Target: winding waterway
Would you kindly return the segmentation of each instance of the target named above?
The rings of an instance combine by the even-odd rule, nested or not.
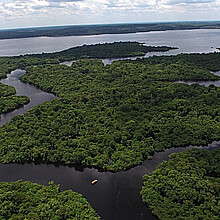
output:
[[[14,87],[16,90],[16,95],[24,95],[29,97],[30,99],[30,103],[21,108],[15,110],[11,112],[0,115],[0,126],[10,121],[10,119],[14,116],[23,114],[27,111],[33,108],[33,106],[37,105],[46,101],[50,101],[55,98],[57,98],[56,96],[50,93],[42,91],[42,90],[33,85],[28,84],[21,82],[18,78],[23,75],[27,71],[18,69],[16,70],[11,72],[11,74],[8,74],[6,79],[2,79],[0,82],[6,85],[10,85]]]
[[[60,188],[63,190],[71,189],[82,194],[85,197],[104,220],[139,220],[146,219],[151,220],[156,219],[148,208],[141,202],[140,192],[142,184],[142,176],[155,170],[159,163],[167,159],[171,153],[185,151],[187,148],[173,148],[160,153],[156,153],[151,160],[147,160],[141,165],[131,169],[129,171],[116,173],[104,172],[100,172],[96,169],[83,169],[79,167],[57,166],[50,164],[35,164],[31,163],[19,164],[0,164],[0,181],[5,181],[28,180],[37,183],[47,185],[49,181],[53,180],[56,184],[60,184]],[[18,78],[26,72],[23,70],[16,70],[9,74],[8,74],[6,79],[1,80],[2,83],[14,86],[18,95],[27,95],[30,99],[30,103],[21,108],[9,113],[1,115],[0,122],[0,126],[8,122],[14,115],[24,114],[27,110],[32,109],[34,105],[37,105],[45,101],[49,101],[57,97],[41,90],[32,85],[22,83]],[[220,81],[200,82],[198,84],[205,84],[207,87],[210,83],[220,87]],[[215,142],[204,148],[211,149],[220,146],[219,142]],[[200,48],[202,52],[211,52],[206,50],[212,50],[209,43],[204,50],[204,43]],[[218,41],[220,38],[220,31],[212,31],[211,35],[215,35],[216,39],[218,34]],[[160,32],[157,39],[164,39],[168,36],[166,32],[164,37]],[[98,179],[98,183],[92,187],[91,180]],[[178,46],[175,41],[167,46]],[[186,33],[185,32],[178,31],[180,32],[174,32],[173,39],[176,34]],[[20,42],[21,38],[17,40],[11,40],[13,46],[13,41]],[[1,42],[0,45],[0,55],[4,55],[1,51]],[[204,34],[205,39],[210,35],[206,34]],[[113,35],[108,39],[115,39]],[[125,40],[130,40],[129,35],[127,37]],[[17,54],[9,50],[9,53]],[[201,32],[197,31],[200,37]],[[217,42],[211,44],[217,45]],[[184,50],[180,48],[179,52]],[[153,33],[154,37],[157,33]],[[42,40],[42,38],[34,40]],[[194,82],[186,82],[189,84]],[[109,43],[109,40],[104,41]],[[201,43],[203,41],[199,38]],[[142,36],[140,33],[138,36]],[[92,36],[87,36],[88,38]],[[26,40],[31,41],[31,39]]]

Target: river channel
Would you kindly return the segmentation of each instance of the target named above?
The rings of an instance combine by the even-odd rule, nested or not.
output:
[[[58,166],[50,164],[36,164],[32,163],[18,164],[0,164],[0,181],[7,181],[26,180],[37,183],[47,185],[49,181],[53,180],[56,184],[60,184],[61,190],[72,190],[81,193],[104,220],[152,220],[156,219],[148,208],[141,202],[140,192],[142,184],[142,175],[151,173],[162,161],[168,160],[170,154],[183,151],[192,147],[192,146],[185,148],[173,148],[154,155],[152,160],[146,160],[139,166],[137,166],[125,172],[114,173],[108,172],[100,172],[96,169],[83,169],[80,167]],[[76,45],[81,45],[82,43],[112,42],[122,39],[126,41],[135,39],[138,41],[147,42],[151,45],[159,45],[178,46],[180,50],[171,51],[169,55],[172,53],[189,52],[214,52],[219,43],[220,30],[202,31],[204,30],[196,30],[195,32],[191,31],[185,31],[141,33],[137,34],[119,35],[85,36],[80,38],[80,40],[76,37],[59,38],[60,43],[66,39],[66,44],[61,46],[63,48],[56,48],[58,39],[45,38],[19,39],[0,41],[0,56],[7,55],[17,55],[26,53],[45,52],[49,52],[54,51]],[[16,88],[17,95],[27,95],[30,99],[30,103],[23,107],[6,114],[2,114],[0,120],[0,126],[10,121],[13,116],[23,114],[34,106],[46,101],[50,101],[57,97],[31,85],[22,82],[18,79],[21,75],[25,74],[25,70],[16,70],[9,74],[6,79],[2,79],[1,82],[7,85],[11,85]],[[210,83],[220,87],[220,81],[207,81],[198,83],[208,86]],[[220,147],[220,143],[215,142],[201,149],[211,149],[216,147]],[[92,186],[90,181],[94,179],[98,179],[98,183]],[[111,63],[114,59],[102,61],[106,64]],[[34,50],[27,51],[26,50],[35,44]],[[197,82],[188,82],[178,81],[182,83],[192,84]],[[50,43],[55,47],[49,48]],[[35,45],[37,41],[41,47]],[[18,44],[20,48],[14,49]],[[73,45],[72,44],[73,40],[77,41]],[[187,39],[186,35],[192,36]],[[69,65],[72,63],[63,63]],[[46,46],[47,51],[45,51],[45,44]]]
[[[33,108],[33,106],[34,106],[46,101],[50,101],[55,98],[57,98],[56,96],[50,93],[45,92],[33,85],[28,84],[21,82],[18,78],[24,74],[26,73],[26,71],[17,69],[17,70],[11,72],[11,74],[8,74],[6,79],[2,79],[0,82],[6,85],[8,85],[13,86],[16,90],[16,95],[21,96],[19,95],[24,95],[29,97],[30,99],[30,103],[21,108],[15,110],[11,112],[0,115],[0,126],[10,121],[10,119],[14,116],[23,114],[27,111]]]

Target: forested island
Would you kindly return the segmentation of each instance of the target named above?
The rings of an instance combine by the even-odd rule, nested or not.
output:
[[[46,27],[26,28],[14,29],[10,29],[0,30],[0,39],[10,39],[21,38],[40,37],[45,36],[50,37],[73,36],[93,35],[108,34],[123,34],[141,32],[157,31],[174,30],[179,30],[202,29],[220,29],[220,21],[203,21],[195,22],[189,21],[187,22],[180,22],[144,23],[111,24],[95,25],[77,25]]]
[[[16,91],[15,91],[14,87],[5,85],[1,83],[0,84],[0,116],[2,113],[6,113],[22,106],[30,102],[30,99],[26,96],[17,96],[15,95]]]
[[[153,156],[154,152],[163,151],[168,148],[192,145],[206,145],[214,140],[220,140],[220,89],[211,84],[208,88],[197,84],[191,85],[181,84],[170,82],[178,80],[220,80],[219,76],[214,75],[209,71],[220,70],[220,53],[210,54],[182,54],[177,56],[151,57],[134,61],[128,60],[114,62],[110,65],[104,66],[101,60],[93,59],[82,59],[73,63],[71,67],[55,64],[59,59],[59,54],[52,58],[53,54],[34,55],[21,56],[16,58],[14,67],[27,64],[26,69],[27,73],[20,78],[24,82],[32,83],[47,91],[59,95],[59,99],[36,106],[24,115],[15,117],[7,124],[0,128],[0,162],[4,163],[17,162],[33,162],[37,161],[62,164],[79,164],[89,167],[95,167],[102,170],[119,171],[128,169]],[[13,66],[13,58],[1,58],[8,61],[5,65]],[[43,57],[48,55],[48,60]],[[105,47],[115,46],[111,44]],[[39,65],[35,65],[38,60]]]
[[[177,47],[159,46],[147,46],[142,43],[134,42],[116,42],[112,43],[99,44],[91,45],[86,45],[75,47],[65,50],[59,52],[51,53],[43,53],[38,56],[52,59],[57,58],[61,61],[75,60],[85,58],[93,58],[97,59],[108,58],[121,58],[128,57],[143,56],[147,53],[152,52],[166,52],[166,51],[178,49]]]
[[[12,220],[20,220],[29,219],[42,220],[55,219],[53,220],[72,219],[80,220],[84,219],[95,220],[101,219],[92,207],[91,207],[85,198],[83,198],[81,194],[74,192],[70,190],[66,191],[61,191],[58,185],[56,185],[52,182],[49,183],[49,186],[45,186],[29,182],[16,181],[18,182],[0,182],[0,218],[3,220],[9,219]]]
[[[149,206],[153,213],[160,219],[166,220],[173,219],[192,219],[196,220],[201,219],[210,219],[215,220],[219,219],[220,207],[220,159],[220,149],[216,149],[213,151],[193,149],[185,152],[171,155],[169,161],[161,163],[155,171],[148,175],[144,176],[145,181],[141,193],[143,201]]]

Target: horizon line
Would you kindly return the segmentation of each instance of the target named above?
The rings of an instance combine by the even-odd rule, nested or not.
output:
[[[160,21],[142,22],[131,22],[123,23],[125,22],[119,23],[121,22],[111,23],[102,23],[84,24],[73,24],[55,25],[37,26],[20,27],[14,28],[0,28],[0,31],[11,31],[21,29],[25,30],[25,29],[50,28],[68,27],[79,26],[98,26],[117,25],[121,25],[138,24],[152,24],[169,23],[192,23],[205,22],[203,23],[210,22],[220,22],[220,20],[195,20],[197,21],[191,20],[183,20],[179,21]]]

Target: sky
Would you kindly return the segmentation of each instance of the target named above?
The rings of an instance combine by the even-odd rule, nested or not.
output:
[[[220,20],[220,0],[0,0],[0,29],[11,28],[45,26],[66,25],[89,24],[99,24],[122,23],[156,22],[177,21],[189,21]]]

